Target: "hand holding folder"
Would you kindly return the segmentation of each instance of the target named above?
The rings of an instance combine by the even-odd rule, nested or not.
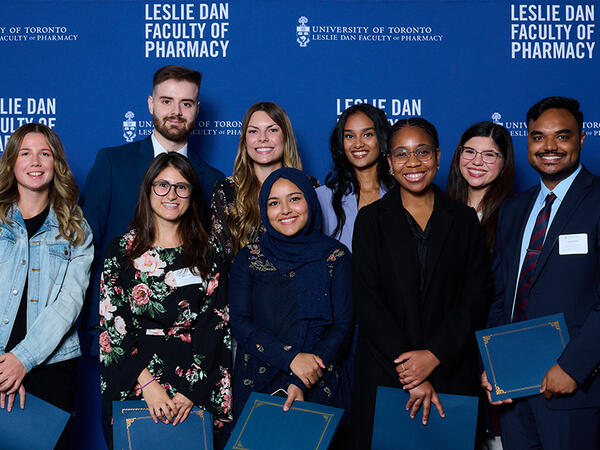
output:
[[[129,450],[142,449],[146,450],[170,448],[174,442],[178,450],[194,449],[213,450],[212,424],[214,420],[209,412],[193,407],[186,421],[175,426],[171,423],[154,423],[152,416],[145,401],[132,401],[113,401],[113,441],[115,450]]]
[[[573,393],[577,387],[577,382],[557,364],[555,364],[546,373],[542,382],[540,392],[544,394],[545,398],[549,399],[553,397],[559,397],[563,395],[567,395]]]
[[[286,399],[275,396],[252,392],[246,403],[227,444],[226,450],[246,450],[257,449],[266,450],[288,448],[293,448],[297,450],[327,450],[343,414],[343,410],[315,403],[295,401],[288,411],[284,411],[282,407]]]
[[[485,371],[482,376],[482,386],[485,380],[483,375],[487,377],[490,386],[486,385],[492,403],[538,394],[543,390],[549,395],[568,392],[572,385],[564,376],[561,369],[555,363],[570,340],[563,314],[561,313],[514,323],[475,332]],[[546,383],[542,386],[544,379]]]
[[[426,426],[419,420],[412,419],[404,407],[408,397],[407,393],[401,389],[378,386],[377,393],[371,450],[396,450],[400,448],[413,450],[446,449],[462,449],[473,448],[475,437],[478,403],[478,399],[474,397],[444,394],[439,394],[440,400],[444,406],[446,413],[444,418],[433,412]]]
[[[20,398],[16,399],[11,412],[6,409],[0,409],[0,447],[4,450],[26,450],[44,448],[54,448],[70,417],[70,414],[38,398],[31,394],[27,394],[25,409],[19,407]],[[40,433],[40,427],[43,427],[43,433]]]

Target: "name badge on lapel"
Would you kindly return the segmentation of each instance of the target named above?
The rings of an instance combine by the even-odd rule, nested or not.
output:
[[[587,233],[582,233],[580,234],[575,234],[559,235],[559,254],[562,255],[588,254],[588,238]]]

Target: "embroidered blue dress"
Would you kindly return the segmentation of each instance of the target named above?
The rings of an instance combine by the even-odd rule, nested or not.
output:
[[[230,273],[230,305],[233,332],[238,344],[234,375],[234,417],[238,416],[252,390],[270,394],[281,388],[286,389],[292,382],[305,391],[305,400],[344,407],[345,403],[342,392],[347,389],[340,361],[348,346],[353,325],[350,282],[350,256],[347,250],[335,249],[327,259],[331,282],[331,292],[321,299],[297,299],[295,272],[281,274],[261,252],[258,244],[251,244],[239,252]],[[318,383],[307,391],[301,380],[290,372],[290,363],[299,352],[315,353],[322,358],[327,368]],[[298,302],[330,302],[331,318],[317,317],[298,320]]]
[[[321,211],[314,190],[302,172],[287,168],[276,171],[265,181],[260,198],[265,201],[271,186],[278,176],[290,179],[302,190],[309,206],[310,218],[303,231],[292,237],[279,236],[263,216],[266,232],[258,243],[249,244],[237,254],[230,272],[230,305],[232,332],[238,343],[234,375],[234,417],[238,417],[251,391],[270,394],[294,384],[304,391],[304,400],[347,408],[347,400],[350,396],[347,378],[343,369],[343,361],[349,348],[354,323],[350,281],[351,256],[349,250],[337,241],[322,234],[319,229]],[[290,363],[299,352],[315,354],[322,359],[326,367],[321,378],[309,389],[290,369]],[[261,216],[264,210],[261,200]]]

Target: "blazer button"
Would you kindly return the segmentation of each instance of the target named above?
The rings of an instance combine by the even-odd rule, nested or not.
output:
[[[13,295],[17,295],[18,294],[18,290],[14,289],[12,292]]]

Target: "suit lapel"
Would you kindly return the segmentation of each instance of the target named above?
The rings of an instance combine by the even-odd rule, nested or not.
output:
[[[147,170],[154,157],[154,149],[152,143],[151,137],[150,136],[144,140],[138,141],[139,143],[137,154],[137,163],[135,169],[139,177],[139,183],[140,185]]]
[[[558,240],[560,234],[588,192],[592,182],[592,178],[585,168],[583,168],[573,182],[559,208],[553,220],[549,229],[538,261],[536,267],[533,282],[536,280]]]
[[[203,167],[203,162],[196,152],[192,151],[189,141],[188,144],[188,158],[192,164],[196,172],[199,181],[201,186],[205,186],[205,182],[204,179],[205,175]]]

